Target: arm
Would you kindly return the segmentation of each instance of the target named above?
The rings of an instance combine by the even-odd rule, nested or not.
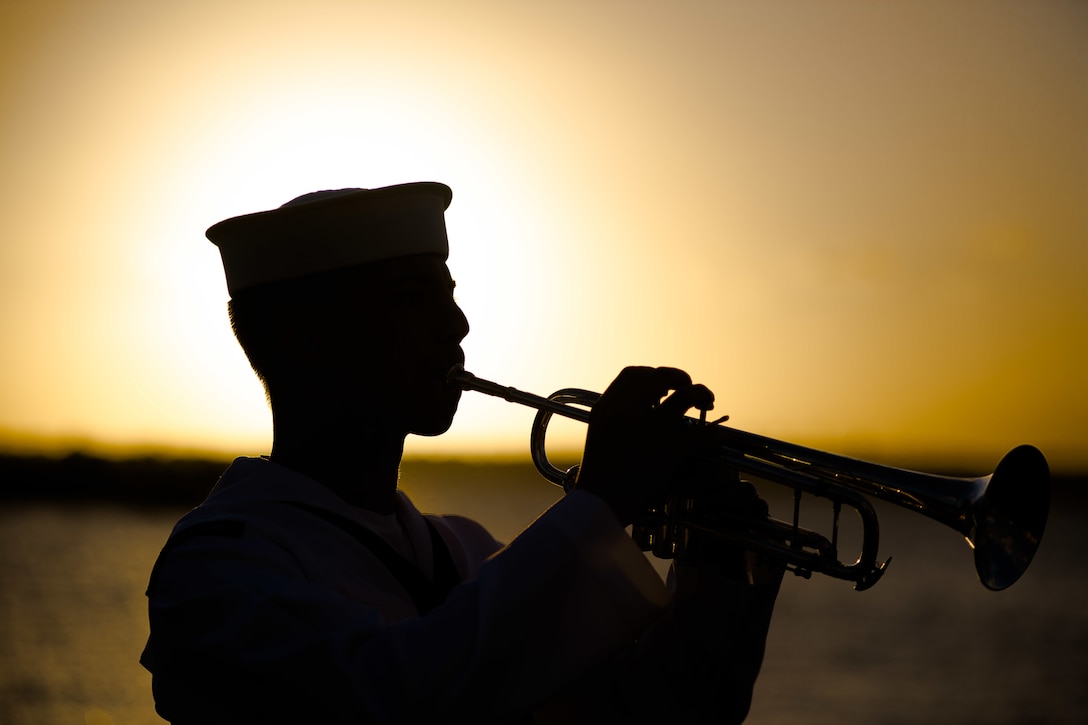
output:
[[[675,564],[670,573],[671,605],[657,622],[646,630],[628,656],[613,663],[606,679],[585,681],[572,696],[575,702],[561,713],[563,721],[612,721],[622,718],[638,720],[740,722],[746,716],[762,660],[769,625],[782,574],[781,566],[751,565],[750,556],[734,547],[707,542],[697,560]],[[623,371],[593,410],[578,487],[606,499],[622,523],[631,523],[671,485],[701,489],[699,498],[724,511],[751,509],[753,515],[766,515],[766,506],[748,486],[729,485],[736,473],[705,470],[705,464],[692,465],[691,455],[699,451],[698,431],[676,425],[689,407],[711,408],[713,396],[679,370],[635,368]]]
[[[635,645],[588,678],[581,680],[538,712],[537,723],[665,722],[706,723],[741,723],[747,716],[760,667],[781,573],[755,585],[732,579],[714,565],[677,564],[670,572],[670,587],[675,587],[673,601],[661,617],[645,630]]]

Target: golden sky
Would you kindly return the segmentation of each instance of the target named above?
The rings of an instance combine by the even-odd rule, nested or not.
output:
[[[376,2],[331,0],[173,3],[48,0],[4,5],[0,29],[0,161],[0,428],[9,444],[62,437],[116,446],[166,446],[242,454],[267,452],[271,425],[262,392],[229,332],[222,267],[203,229],[226,216],[267,209],[311,190],[437,179],[455,190],[448,221],[459,299],[474,327],[465,344],[470,371],[541,395],[567,385],[601,390],[624,364],[676,365],[711,387],[735,427],[899,465],[932,456],[988,471],[1006,450],[1025,441],[1041,446],[1056,469],[1088,469],[1088,5],[1081,2]],[[525,452],[532,411],[472,394],[449,435],[409,445],[418,454]]]

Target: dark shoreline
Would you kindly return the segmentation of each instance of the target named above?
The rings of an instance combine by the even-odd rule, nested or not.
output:
[[[118,459],[101,457],[80,452],[74,452],[63,456],[0,454],[0,501],[109,502],[148,506],[196,505],[203,499],[230,463],[230,459],[194,458],[171,458],[146,456]],[[438,468],[446,468],[450,475],[459,478],[476,469],[507,468],[511,475],[526,480],[538,475],[529,460],[447,460],[407,459],[402,466],[406,474],[422,468],[436,474]],[[1055,475],[1052,479],[1053,498],[1069,502],[1088,503],[1088,472],[1074,475]],[[953,472],[941,471],[947,475],[960,475]]]

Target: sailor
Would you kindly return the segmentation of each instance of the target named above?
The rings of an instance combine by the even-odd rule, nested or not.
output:
[[[382,188],[314,192],[276,209],[224,220],[206,232],[220,250],[231,300],[227,305],[234,332],[267,393],[274,423],[270,455],[234,460],[202,504],[179,520],[157,561],[148,586],[150,634],[141,662],[151,672],[157,712],[171,723],[330,723],[703,721],[740,722],[748,712],[782,569],[754,566],[744,552],[722,549],[674,566],[665,583],[626,531],[682,467],[693,445],[676,424],[689,408],[708,405],[711,394],[679,369],[635,367],[622,371],[593,410],[577,485],[509,543],[500,544],[478,523],[456,515],[422,515],[397,486],[406,435],[439,436],[450,426],[461,394],[446,373],[465,358],[460,344],[470,327],[454,299],[444,216],[452,191],[439,183],[414,183]]]

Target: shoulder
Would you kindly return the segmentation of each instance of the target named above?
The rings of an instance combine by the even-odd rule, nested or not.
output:
[[[496,546],[501,546],[483,525],[470,518],[459,515],[448,515],[426,514],[425,517],[432,522],[444,537],[448,535],[467,542],[478,542]]]
[[[484,526],[469,518],[458,515],[435,515],[429,514],[424,517],[432,523],[443,539],[460,570],[471,575],[483,561],[502,548],[502,543],[496,540]]]

